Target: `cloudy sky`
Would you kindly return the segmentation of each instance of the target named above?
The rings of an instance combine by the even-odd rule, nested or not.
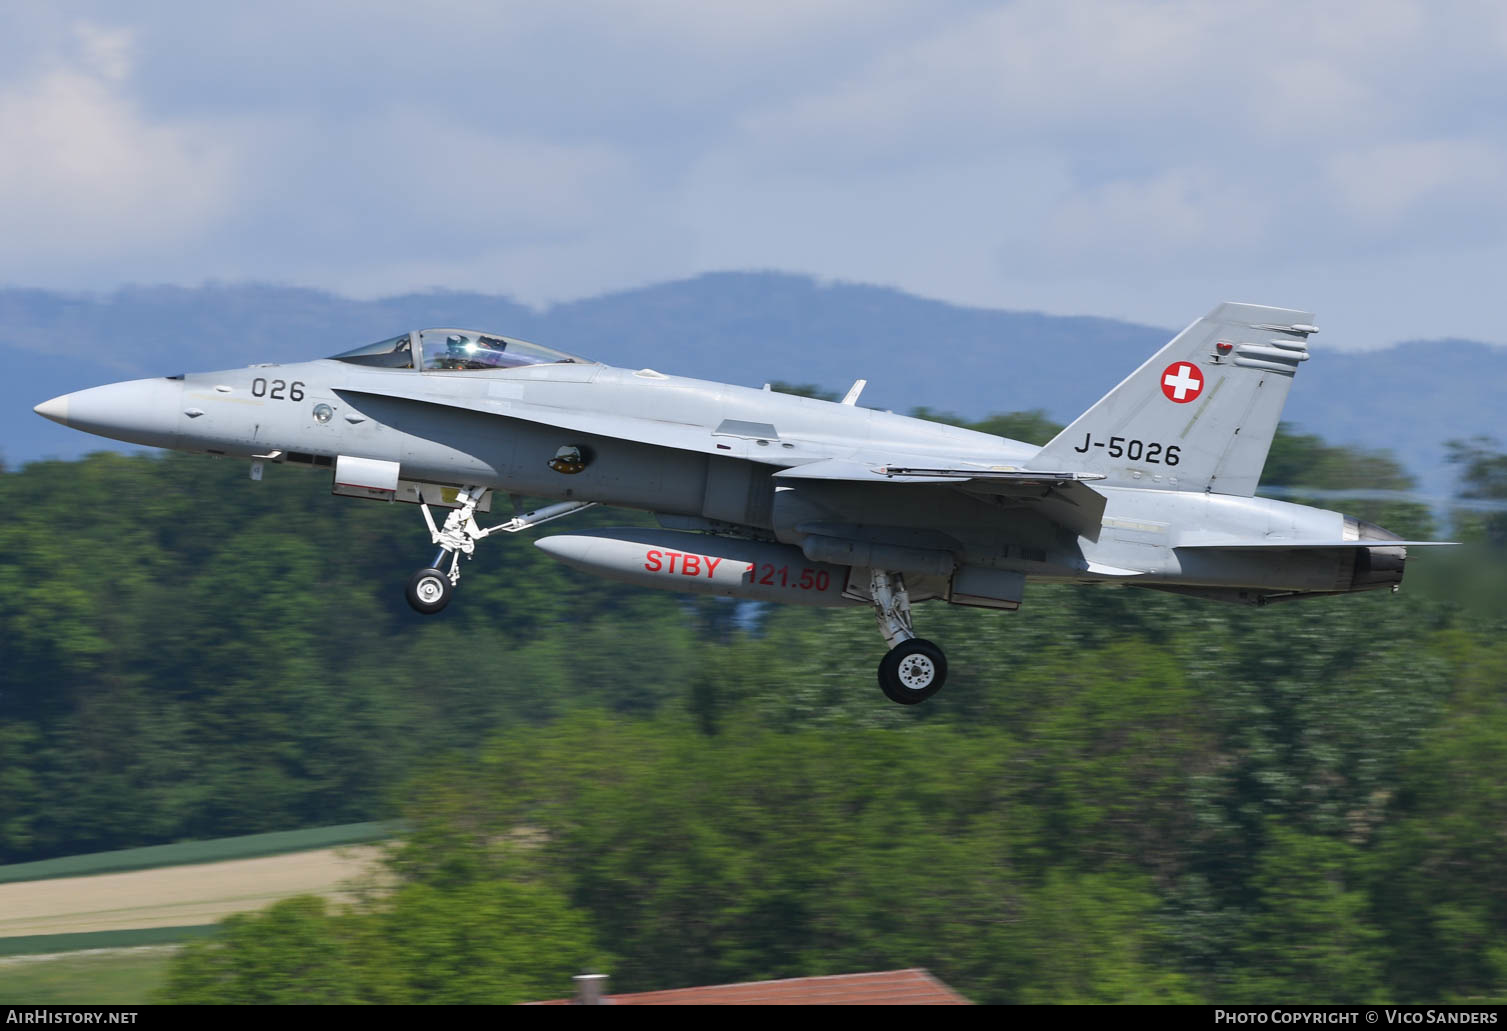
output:
[[[905,0],[306,1],[233,4],[8,0],[0,10],[0,284],[101,291],[125,284],[251,280],[322,287],[361,297],[435,287],[501,292],[536,305],[721,269],[777,269],[880,284],[967,304],[1184,324],[1222,298],[1316,309],[1329,346],[1369,347],[1407,338],[1455,335],[1507,344],[1507,5],[1496,2],[1235,3]]]

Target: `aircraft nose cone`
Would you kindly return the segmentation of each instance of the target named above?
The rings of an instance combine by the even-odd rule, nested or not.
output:
[[[69,399],[70,395],[64,395],[43,402],[34,406],[34,411],[43,417],[67,427]]]
[[[179,381],[158,378],[128,381],[82,390],[46,401],[33,408],[38,414],[68,427],[119,440],[157,447],[175,447],[179,438],[178,425],[181,413],[182,385]]]

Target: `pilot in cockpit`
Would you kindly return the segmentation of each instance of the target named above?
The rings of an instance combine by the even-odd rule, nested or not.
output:
[[[449,334],[446,339],[447,364],[454,368],[474,369],[511,367],[531,363],[526,357],[516,357],[506,354],[507,340],[480,334],[475,338],[459,334]]]

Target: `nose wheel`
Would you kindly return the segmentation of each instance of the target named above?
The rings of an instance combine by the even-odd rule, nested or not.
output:
[[[406,589],[406,597],[410,606],[420,613],[427,614],[437,613],[448,605],[455,592],[455,585],[451,583],[448,575],[437,568],[430,567],[418,570],[410,579]]]

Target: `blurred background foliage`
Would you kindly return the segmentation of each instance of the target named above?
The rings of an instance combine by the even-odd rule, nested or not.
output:
[[[568,975],[599,964],[619,991],[922,965],[979,1002],[1504,1000],[1507,993],[1507,553],[1490,515],[1462,509],[1463,548],[1413,555],[1404,589],[1253,610],[1132,589],[1032,586],[1018,614],[921,606],[917,623],[948,648],[953,680],[935,700],[911,710],[884,701],[872,673],[884,647],[868,611],[778,608],[659,593],[573,573],[518,539],[481,549],[455,605],[435,619],[409,612],[400,585],[429,554],[416,508],[329,499],[324,477],[277,467],[255,485],[241,463],[192,457],[95,455],[76,463],[39,462],[0,476],[0,862],[399,816],[413,829],[388,857],[397,887],[344,910],[303,898],[230,921],[215,941],[189,947],[175,966],[167,997],[184,1001],[516,1001],[568,994]],[[1264,482],[1293,489],[1409,489],[1412,481],[1393,459],[1282,430]],[[1457,447],[1461,498],[1501,498],[1507,458],[1481,438]],[[1418,537],[1442,533],[1430,508],[1393,497],[1325,503]],[[1041,441],[1056,428],[1039,412],[994,416],[978,428]],[[574,525],[647,523],[645,514],[596,509]]]

